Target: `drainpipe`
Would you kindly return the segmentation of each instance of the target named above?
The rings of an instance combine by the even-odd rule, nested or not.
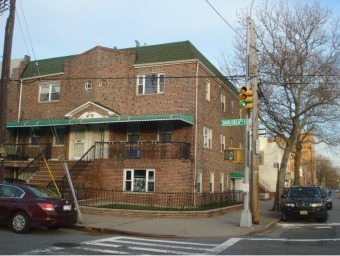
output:
[[[20,81],[20,86],[19,99],[18,110],[18,114],[17,121],[19,122],[21,119],[21,112],[22,98],[23,82],[22,78]],[[18,130],[17,128],[16,143],[17,145],[18,143]]]
[[[20,88],[19,99],[18,112],[18,116],[17,121],[19,122],[21,118],[21,112],[22,96],[23,84],[23,80],[20,80]]]
[[[193,186],[194,191],[193,191],[195,194],[195,189],[197,174],[197,147],[198,129],[198,75],[199,65],[199,61],[197,61],[196,75],[195,92],[195,126],[194,151],[194,160],[195,158],[194,165],[194,188]],[[194,204],[196,207],[196,197],[194,197]]]

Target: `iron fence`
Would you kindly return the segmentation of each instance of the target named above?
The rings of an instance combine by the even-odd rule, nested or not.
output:
[[[180,192],[153,192],[147,193],[129,192],[118,190],[98,189],[82,187],[76,187],[75,191],[79,205],[84,206],[100,207],[118,209],[137,209],[160,210],[205,210],[224,207],[236,204],[243,203],[243,191],[233,190],[216,193],[202,193]],[[71,198],[71,192],[69,188],[61,188],[60,191],[63,197]]]
[[[129,142],[123,141],[113,141],[109,142],[96,142],[95,144],[96,150],[95,154],[95,158],[107,158],[130,159],[189,159],[190,155],[190,143],[180,142],[170,142],[148,141]]]

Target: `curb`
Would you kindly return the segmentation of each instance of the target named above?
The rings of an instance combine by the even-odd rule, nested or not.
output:
[[[80,226],[77,225],[73,227],[73,229],[81,231],[93,233],[110,234],[116,235],[133,236],[147,237],[160,238],[185,238],[183,237],[182,237],[174,235],[169,235],[153,234],[138,232],[130,231],[126,231],[111,229],[94,227]]]

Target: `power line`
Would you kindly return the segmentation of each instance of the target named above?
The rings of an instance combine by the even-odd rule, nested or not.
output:
[[[222,19],[234,32],[246,42],[246,38],[245,40],[244,37],[239,34],[236,29],[233,28],[221,14],[216,10],[208,0],[205,1],[211,6],[211,7]]]

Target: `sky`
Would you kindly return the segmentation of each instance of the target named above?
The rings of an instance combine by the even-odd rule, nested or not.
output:
[[[35,60],[79,54],[97,46],[124,48],[136,47],[136,39],[141,46],[183,41],[188,40],[219,69],[222,54],[232,54],[233,48],[233,43],[238,36],[232,28],[236,28],[237,13],[250,8],[252,0],[99,0],[95,1],[91,0],[16,0],[16,18],[12,48],[12,59],[23,58],[24,54],[31,56],[31,60]],[[340,149],[334,152],[326,147],[317,147],[318,151],[331,159],[334,164],[340,167]],[[340,0],[320,0],[321,4],[332,9],[335,16],[340,17]],[[8,11],[0,15],[0,49],[3,49],[3,41]],[[254,8],[264,0],[254,0]],[[310,0],[287,0],[291,1],[312,1]]]

